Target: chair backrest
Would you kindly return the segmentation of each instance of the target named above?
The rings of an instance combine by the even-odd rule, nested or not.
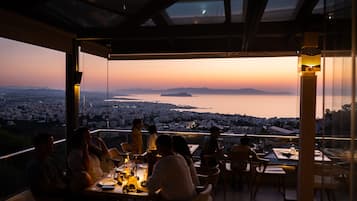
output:
[[[194,201],[211,201],[213,200],[211,195],[212,189],[212,184],[208,184],[205,189],[198,194],[193,200]]]
[[[314,187],[317,188],[335,189],[336,188],[343,182],[348,182],[347,177],[348,171],[347,171],[335,164],[326,163],[315,163],[314,166]]]
[[[203,169],[202,168],[198,170],[198,175],[201,176],[199,175],[203,176],[204,184],[206,185],[211,184],[214,189],[217,185],[219,178],[220,173],[220,169],[218,165],[215,167],[214,167],[206,169],[207,168]]]
[[[108,149],[108,153],[110,158],[114,164],[116,166],[120,166],[118,165],[124,162],[124,158],[122,153],[120,153],[118,149],[115,147]]]
[[[218,163],[218,161],[217,154],[215,153],[211,154],[202,154],[201,157],[201,167],[213,167],[217,165]]]
[[[120,144],[121,146],[122,151],[125,152],[131,152],[131,145],[129,143],[125,142],[124,142]]]
[[[247,165],[251,162],[252,156],[251,151],[248,149],[244,147],[238,146],[234,146],[229,154],[229,157],[231,161],[231,169],[234,171],[246,171],[247,167]]]
[[[121,156],[119,150],[115,147],[108,149],[108,153],[110,158],[113,159],[120,158]]]

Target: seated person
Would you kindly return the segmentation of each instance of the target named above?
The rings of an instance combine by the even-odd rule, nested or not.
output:
[[[156,143],[158,151],[162,156],[160,160],[156,162],[152,175],[148,180],[148,184],[149,194],[154,194],[158,191],[160,191],[160,195],[163,200],[167,200],[171,201],[178,200],[184,201],[185,200],[192,200],[196,195],[195,185],[193,184],[192,179],[189,168],[184,158],[180,155],[173,152],[172,148],[172,144],[170,136],[166,135],[160,135],[157,140]]]
[[[238,184],[239,189],[243,187],[243,177],[244,173],[249,172],[251,167],[252,166],[248,166],[248,164],[252,165],[251,161],[252,162],[267,162],[270,160],[263,159],[258,157],[256,153],[251,149],[250,145],[250,141],[248,137],[246,136],[245,136],[240,139],[240,143],[238,146],[237,144],[233,145],[229,154],[229,157],[231,161],[231,168],[233,172],[233,179],[237,177],[238,177],[238,181],[235,183]]]
[[[132,131],[132,142],[130,148],[131,152],[134,154],[142,154],[143,152],[143,146],[142,133],[141,131],[143,127],[143,121],[140,119],[135,119],[133,120]]]
[[[66,186],[65,181],[58,166],[52,158],[51,155],[54,149],[53,138],[50,134],[43,133],[35,136],[33,142],[35,149],[35,157],[31,160],[27,166],[26,173],[27,177],[30,187],[32,193],[36,199],[42,200],[53,200],[62,197],[66,191]]]
[[[206,141],[203,147],[201,154],[201,166],[204,167],[213,167],[217,165],[220,157],[223,154],[218,142],[218,138],[220,135],[220,130],[218,127],[214,126],[210,128],[210,132],[211,134],[208,141]]]
[[[105,145],[102,139],[96,137],[97,144],[100,146],[98,147],[93,144],[91,135],[86,127],[77,128],[71,140],[71,148],[70,152],[68,156],[68,165],[70,172],[71,176],[70,187],[72,191],[76,191],[81,190],[86,187],[90,185],[103,176],[103,170],[102,170],[100,158],[105,155],[109,155],[108,150]]]
[[[257,155],[256,154],[252,149],[250,145],[250,139],[246,136],[242,136],[244,137],[240,138],[240,144],[234,144],[231,149],[231,152],[237,151],[238,152],[245,152],[249,153],[250,156],[254,158],[257,158]]]
[[[189,166],[193,183],[197,186],[199,185],[199,180],[197,175],[196,168],[195,168],[190,150],[186,141],[182,136],[173,136],[172,140],[173,142],[173,150],[177,153],[183,156],[186,161],[188,166]]]
[[[250,141],[248,137],[246,136],[245,136],[240,139],[240,145],[236,144],[232,146],[229,156],[231,160],[231,168],[239,171],[243,171],[246,170],[248,162],[251,161],[256,161],[267,162],[270,160],[263,159],[257,156],[256,152],[251,149],[250,145]]]
[[[156,163],[157,159],[157,153],[156,140],[158,135],[157,134],[157,129],[155,125],[152,125],[148,127],[149,136],[147,140],[147,150],[148,156],[147,154],[148,170],[148,175],[150,176],[152,173],[153,165]]]

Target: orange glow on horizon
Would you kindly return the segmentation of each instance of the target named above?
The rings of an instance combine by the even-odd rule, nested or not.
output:
[[[79,58],[80,64],[80,71],[84,71],[81,86],[81,90],[92,90],[90,91],[106,90],[107,84],[107,63],[109,63],[108,73],[109,77],[109,90],[114,90],[128,88],[144,88],[161,89],[179,87],[199,87],[235,89],[240,88],[254,88],[269,91],[283,91],[296,92],[298,86],[299,78],[297,70],[297,57],[244,58],[208,59],[164,60],[132,60],[108,61],[104,58],[81,53]],[[65,89],[65,53],[14,41],[6,39],[0,38],[0,56],[2,67],[0,75],[0,86],[49,87],[47,88]],[[318,79],[322,80],[322,75],[318,73]]]
[[[133,88],[133,86],[140,88],[155,88],[190,87],[228,88],[255,88],[267,90],[290,90],[294,89],[298,78],[297,70],[297,57],[281,57],[277,58],[244,58],[222,59],[201,59],[179,60],[163,60],[129,61],[110,61],[110,74],[109,78],[112,87],[115,86],[118,88]]]

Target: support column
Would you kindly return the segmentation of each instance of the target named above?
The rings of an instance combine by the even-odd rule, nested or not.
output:
[[[313,166],[314,162],[314,155],[315,133],[316,127],[315,123],[316,99],[316,89],[317,77],[314,72],[303,72],[300,79],[300,120],[300,143],[298,171],[298,190],[297,195],[299,201],[313,201],[313,186],[314,170]]]
[[[71,54],[67,53],[66,54],[66,132],[67,146],[68,144],[68,139],[70,139],[73,133],[73,130],[78,127],[78,120],[79,98],[79,86],[76,86],[76,72],[78,72],[78,42],[75,40],[73,40],[73,46]]]
[[[304,41],[300,52],[299,59],[300,83],[300,136],[299,147],[300,145],[299,153],[298,176],[298,189],[297,193],[298,201],[314,201],[314,158],[315,144],[316,122],[316,93],[317,77],[314,73],[320,71],[321,63],[321,51],[318,47],[319,41],[319,33],[315,32],[304,32]]]

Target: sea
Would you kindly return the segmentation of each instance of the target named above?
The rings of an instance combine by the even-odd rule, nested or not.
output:
[[[116,96],[116,97],[132,99],[138,99],[135,101],[140,101],[164,103],[168,103],[183,106],[189,106],[196,107],[193,109],[180,109],[185,111],[204,112],[227,114],[237,114],[257,117],[268,118],[278,117],[281,118],[290,118],[299,117],[300,103],[300,97],[295,95],[228,95],[206,94],[202,94],[192,95],[192,97],[166,96],[160,96],[160,94],[133,94],[128,96]],[[341,105],[348,103],[350,97],[332,96],[325,96],[325,110],[322,103],[323,98],[322,96],[316,96],[316,117],[321,119],[326,108],[333,110],[337,110],[341,108]]]

